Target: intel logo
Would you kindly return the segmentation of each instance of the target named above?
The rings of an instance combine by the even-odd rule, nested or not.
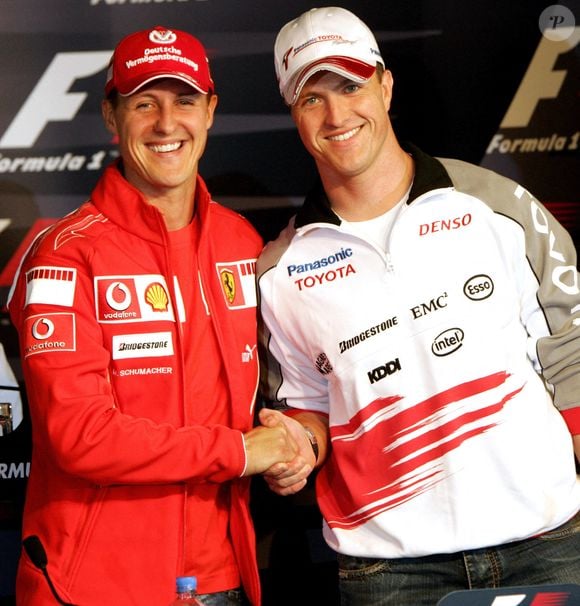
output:
[[[462,330],[458,328],[451,328],[439,334],[434,340],[431,348],[434,355],[440,357],[446,356],[458,350],[462,345],[464,337],[464,334]]]

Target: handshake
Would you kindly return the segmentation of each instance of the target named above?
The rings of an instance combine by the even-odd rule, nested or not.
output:
[[[306,485],[308,477],[315,467],[317,460],[310,437],[302,421],[307,421],[310,433],[327,436],[327,423],[323,416],[312,413],[299,413],[294,417],[287,416],[279,411],[268,409],[262,409],[259,414],[260,426],[255,427],[244,435],[247,463],[244,476],[262,474],[269,487],[278,495],[289,495],[297,492]],[[323,461],[323,453],[317,458]]]

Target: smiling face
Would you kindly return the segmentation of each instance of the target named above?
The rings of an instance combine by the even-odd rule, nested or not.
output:
[[[149,198],[177,194],[190,195],[194,188],[199,162],[205,148],[208,129],[212,126],[217,99],[216,95],[203,95],[185,83],[175,79],[156,80],[129,97],[119,96],[115,104],[108,100],[103,101],[103,116],[108,130],[118,137],[119,150],[123,161],[125,178]]]
[[[376,168],[388,152],[388,139],[392,132],[388,111],[390,107],[392,88],[392,78],[389,71],[372,77],[366,83],[358,84],[333,72],[322,71],[313,75],[304,86],[296,102],[291,109],[292,116],[297,126],[300,137],[306,148],[316,161],[318,169],[323,179],[340,180],[364,174]]]

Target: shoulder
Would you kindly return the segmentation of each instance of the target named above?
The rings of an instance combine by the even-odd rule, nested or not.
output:
[[[446,169],[456,189],[459,191],[480,197],[488,196],[492,193],[496,195],[500,194],[512,196],[522,187],[519,184],[512,180],[491,170],[471,163],[456,159],[444,158],[438,158]]]
[[[290,245],[296,233],[295,224],[295,217],[292,217],[287,225],[280,233],[276,239],[267,243],[258,259],[257,266],[258,277],[271,268],[277,265],[280,258]]]
[[[47,255],[64,254],[80,245],[85,248],[89,242],[110,228],[106,217],[90,202],[86,202],[81,207],[62,218],[38,235],[31,248],[30,255]]]
[[[264,242],[256,229],[249,220],[236,211],[212,200],[209,205],[208,210],[211,217],[212,230],[224,235],[227,239],[241,243],[243,242],[248,245],[257,247],[260,251]]]

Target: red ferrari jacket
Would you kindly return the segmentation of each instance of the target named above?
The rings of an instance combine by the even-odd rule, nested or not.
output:
[[[22,362],[33,427],[33,452],[23,524],[23,538],[37,534],[47,553],[49,574],[62,600],[81,606],[112,604],[169,604],[174,594],[175,578],[188,567],[188,530],[196,522],[191,500],[199,483],[229,482],[230,531],[245,590],[255,605],[261,601],[254,532],[248,506],[250,481],[241,477],[246,464],[242,433],[251,428],[257,384],[255,260],[262,246],[261,238],[242,216],[212,201],[202,179],[197,177],[196,210],[202,224],[198,250],[200,286],[208,315],[213,319],[229,390],[231,427],[193,425],[184,401],[183,347],[180,328],[185,316],[163,218],[123,177],[115,164],[107,168],[88,201],[39,237],[23,259],[10,296],[9,311],[19,334]],[[17,577],[17,604],[40,606],[55,603],[44,577],[23,551]]]

